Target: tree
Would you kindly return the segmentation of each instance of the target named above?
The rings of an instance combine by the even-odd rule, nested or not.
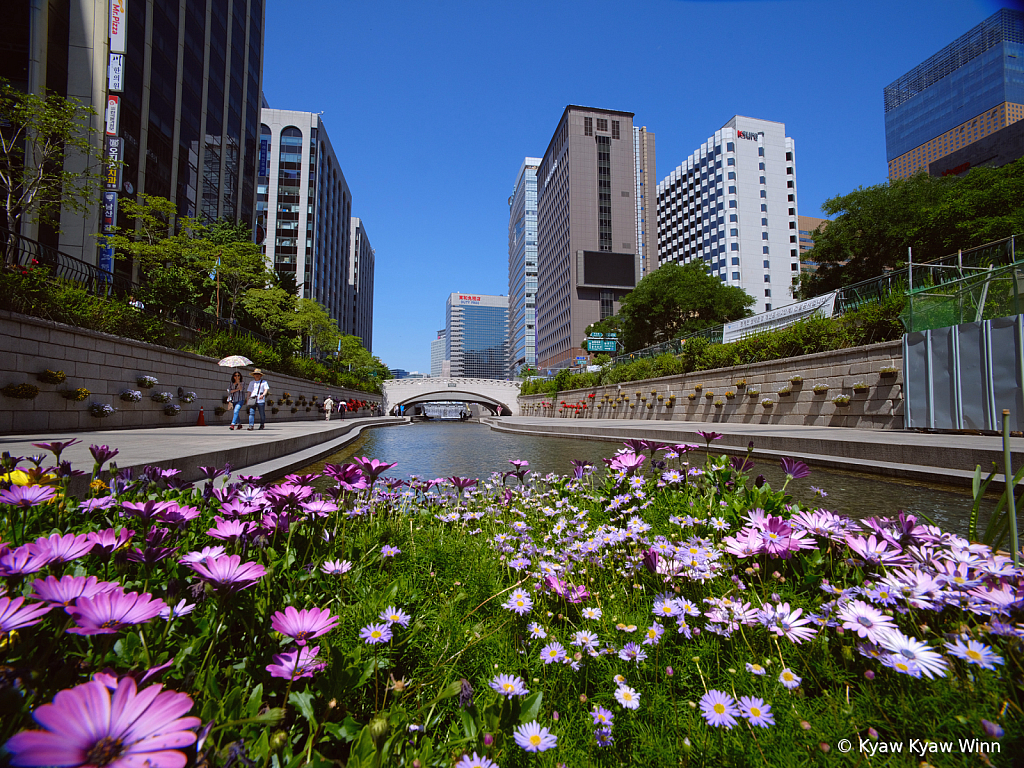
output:
[[[750,308],[756,301],[738,287],[725,285],[705,272],[702,263],[694,262],[686,265],[666,264],[643,278],[633,291],[623,299],[620,314],[623,340],[626,350],[635,350],[750,315]]]
[[[272,286],[265,289],[254,288],[247,291],[242,300],[245,310],[260,326],[264,334],[275,343],[284,335],[294,331],[293,321],[297,299],[294,293],[290,292],[279,286]]]
[[[84,212],[97,202],[102,180],[101,167],[104,159],[97,153],[96,131],[89,123],[96,113],[76,100],[68,100],[53,94],[44,98],[17,90],[6,81],[0,80],[0,203],[6,212],[6,228],[15,233],[22,218],[57,226],[61,206],[70,210]]]
[[[313,349],[323,355],[329,354],[335,351],[342,336],[338,328],[337,321],[330,317],[326,309],[316,301],[312,299],[299,298],[296,304],[295,312],[292,322],[292,327],[308,339]]]

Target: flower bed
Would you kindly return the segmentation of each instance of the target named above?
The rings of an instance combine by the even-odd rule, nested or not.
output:
[[[913,515],[860,521],[793,504],[786,486],[810,473],[801,462],[782,460],[787,484],[775,490],[754,475],[749,456],[684,462],[697,447],[632,441],[604,470],[576,461],[570,477],[533,478],[523,460],[482,482],[466,478],[407,482],[382,475],[394,466],[367,457],[268,486],[257,478],[232,478],[210,495],[176,479],[176,470],[104,472],[116,451],[93,445],[92,494],[80,502],[61,491],[68,472],[45,475],[50,485],[10,485],[32,476],[7,464],[0,496],[1,655],[20,682],[6,687],[0,739],[18,764],[82,764],[81,754],[107,765],[126,754],[156,766],[217,765],[473,766],[534,764],[525,752],[546,752],[541,765],[699,764],[716,765],[849,764],[842,744],[965,743],[1008,760],[1024,735],[1014,680],[1021,669],[1021,571],[989,548],[939,530]],[[88,716],[91,725],[72,742],[66,736]],[[69,442],[40,445],[58,456]],[[132,742],[123,740],[124,723],[135,723]],[[111,701],[122,730],[111,728]],[[207,468],[211,480],[229,472]]]

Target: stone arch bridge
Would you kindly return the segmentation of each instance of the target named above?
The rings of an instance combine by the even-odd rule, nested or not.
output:
[[[480,404],[496,415],[519,415],[518,397],[520,383],[500,380],[452,377],[433,378],[388,380],[382,383],[384,413],[389,414],[399,406],[405,406],[408,414],[411,405],[442,401],[454,401]]]

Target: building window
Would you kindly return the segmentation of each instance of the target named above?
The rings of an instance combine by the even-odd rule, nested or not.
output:
[[[730,222],[737,222],[737,215],[735,214],[730,214],[729,219]]]
[[[593,117],[584,117],[584,136],[593,136]]]
[[[730,157],[731,158],[727,158],[727,165],[731,166],[735,165],[735,159]]]
[[[795,262],[791,264],[791,270],[794,271],[798,271],[799,267],[798,263]]]
[[[760,193],[760,197],[762,198],[766,198],[766,190],[761,190]]]
[[[765,311],[771,311],[772,307],[772,306],[770,303],[766,303],[765,306]]]
[[[732,274],[732,279],[735,280],[739,280],[740,278],[740,273],[735,271]]]
[[[770,267],[770,263],[769,260],[765,259],[763,262],[763,265],[766,269]]]
[[[597,130],[600,132],[608,132],[608,120],[605,118],[597,118]]]
[[[765,289],[765,296],[766,298],[770,298],[771,296],[771,289]]]
[[[735,266],[739,266],[739,257],[732,257],[731,260],[731,264]]]
[[[764,281],[765,283],[769,283],[771,282],[770,275],[764,275]]]
[[[602,290],[600,296],[600,319],[602,320],[613,315],[614,313],[614,292],[610,290]]]
[[[728,142],[726,146],[727,151],[731,152],[735,150],[735,146],[733,142]]]
[[[612,139],[620,139],[620,121],[614,120],[611,121],[612,133]]]
[[[759,147],[758,154],[759,156],[764,157],[765,155],[764,149],[763,147]]]
[[[765,245],[767,246],[763,246],[763,252],[764,254],[768,254],[769,252],[769,246]]]
[[[792,161],[793,157],[793,153],[791,152],[787,152],[786,155],[786,161]]]
[[[739,249],[739,244],[737,243],[732,243],[730,247],[730,250],[734,251],[738,251]]]

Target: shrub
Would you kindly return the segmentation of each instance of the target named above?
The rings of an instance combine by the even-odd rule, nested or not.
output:
[[[83,387],[81,388],[66,390],[61,393],[64,398],[73,402],[81,402],[88,398],[92,393],[87,389]]]
[[[23,383],[17,385],[11,384],[4,386],[0,391],[4,396],[15,399],[31,400],[38,396],[40,391],[38,387],[27,383]]]
[[[137,378],[136,383],[140,388],[147,389],[151,388],[159,382],[155,377],[145,375]]]
[[[174,416],[178,415],[181,411],[181,406],[174,404],[166,404],[163,410],[163,413],[168,416]]]
[[[172,399],[172,394],[168,392],[156,392],[151,395],[151,400],[155,402],[164,404],[169,403]]]
[[[142,394],[140,391],[136,390],[125,389],[120,392],[119,396],[120,400],[127,402],[139,402],[142,398]]]
[[[826,384],[816,384],[813,388],[813,392],[816,394],[824,394],[829,390],[829,386]]]
[[[847,395],[839,395],[831,399],[832,403],[837,406],[849,406],[851,398]]]
[[[62,371],[54,371],[47,369],[38,375],[38,379],[43,382],[49,384],[58,385],[64,382],[68,376]]]
[[[100,418],[104,418],[114,413],[115,409],[110,404],[96,403],[92,403],[90,406],[89,411],[92,416]]]

